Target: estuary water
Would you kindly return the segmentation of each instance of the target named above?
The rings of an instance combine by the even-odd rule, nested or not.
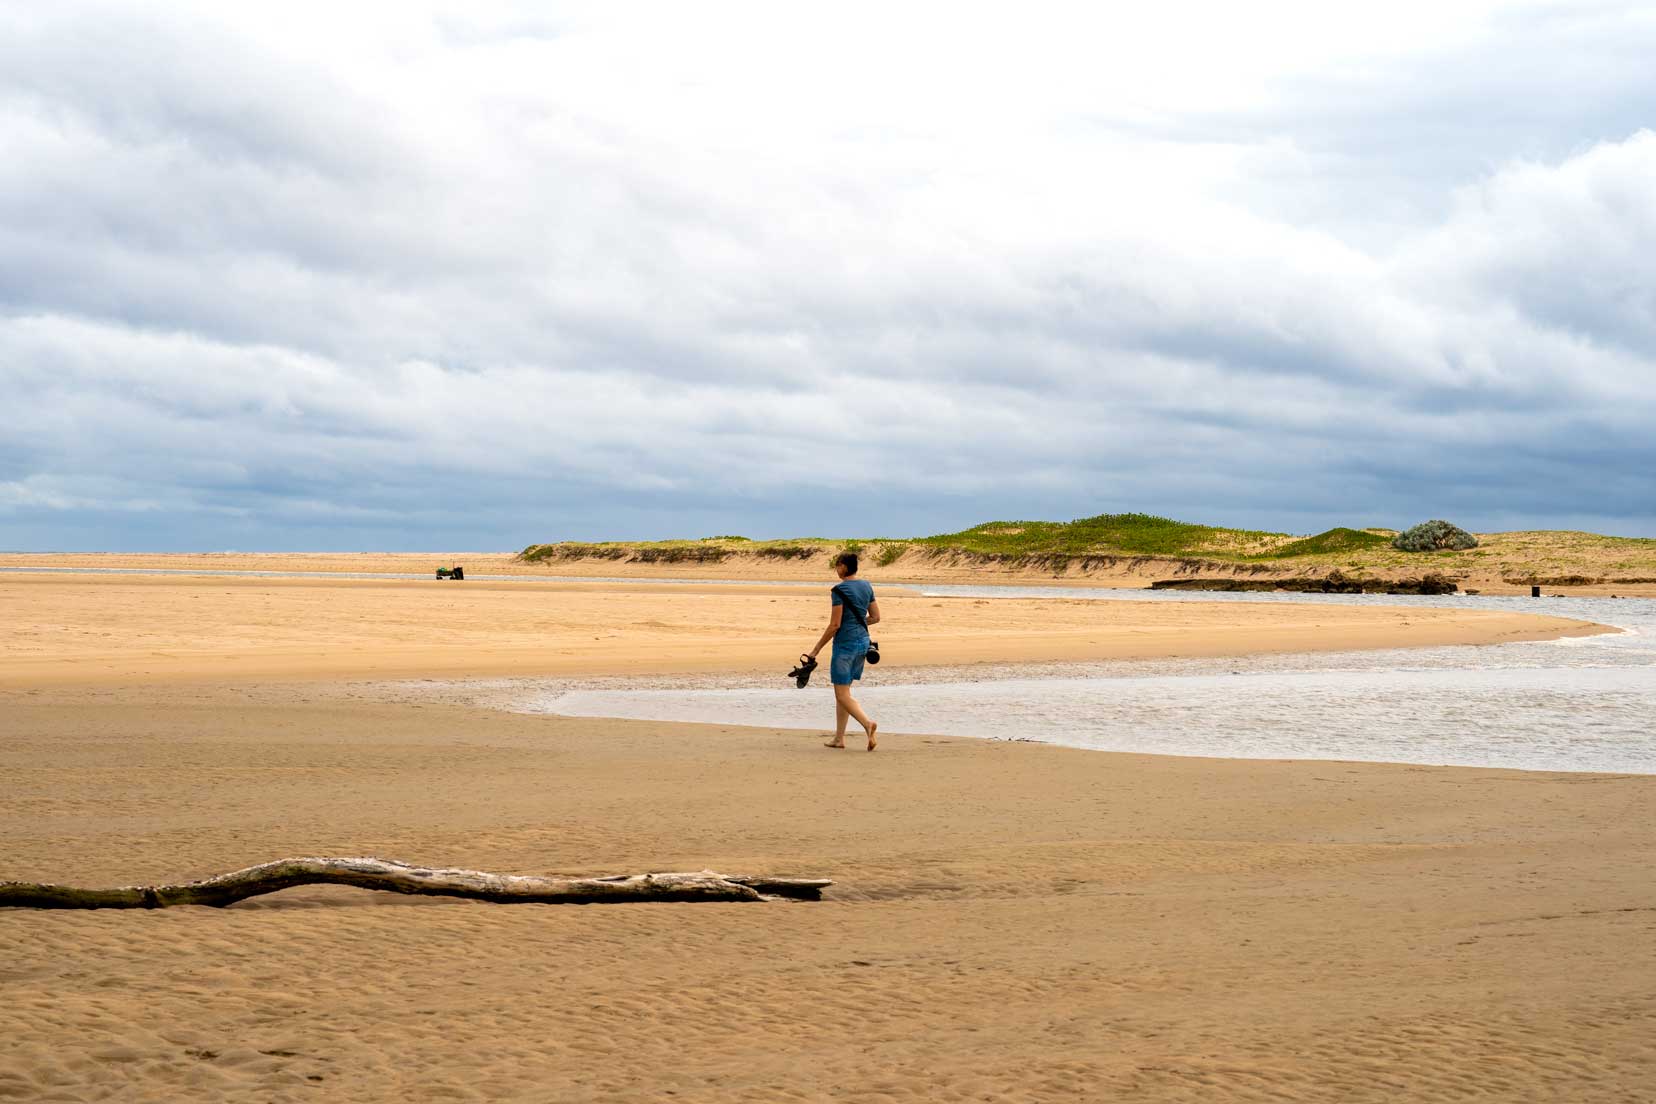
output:
[[[1617,627],[1615,634],[1550,642],[1234,658],[904,669],[897,660],[871,669],[857,696],[881,724],[882,734],[918,733],[1038,741],[1099,750],[1216,757],[1382,761],[1545,770],[1656,773],[1656,599],[1274,595],[1111,591],[1078,588],[923,586],[925,595],[967,598],[1063,597],[1105,601],[1317,602],[1515,610],[1572,617]],[[832,712],[825,679],[799,691],[779,668],[776,678],[676,678],[501,683],[492,694],[500,707],[529,712],[820,729]],[[886,650],[901,655],[900,633]]]

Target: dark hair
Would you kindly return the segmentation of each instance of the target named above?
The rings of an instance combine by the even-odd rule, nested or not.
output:
[[[833,564],[845,566],[848,575],[854,575],[858,573],[859,562],[857,554],[852,552],[842,552],[835,557]]]

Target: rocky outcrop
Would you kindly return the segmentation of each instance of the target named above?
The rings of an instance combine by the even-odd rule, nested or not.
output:
[[[1368,593],[1430,595],[1454,594],[1459,588],[1456,583],[1442,575],[1429,574],[1416,578],[1403,578],[1393,580],[1349,577],[1336,570],[1323,577],[1263,579],[1205,578],[1162,580],[1153,583],[1149,589],[1224,592],[1266,592],[1279,591],[1309,593],[1361,594]]]

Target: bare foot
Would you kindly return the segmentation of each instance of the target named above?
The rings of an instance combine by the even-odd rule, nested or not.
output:
[[[871,722],[867,730],[867,751],[871,752],[876,750],[877,744],[876,732],[877,730],[877,723]]]
[[[830,748],[842,749],[846,746],[843,741],[843,737],[839,737],[830,742],[825,743],[823,746]]]

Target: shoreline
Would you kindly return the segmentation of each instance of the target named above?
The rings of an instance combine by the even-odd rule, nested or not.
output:
[[[1167,751],[1140,751],[1090,747],[1027,736],[986,736],[964,733],[911,731],[879,724],[880,750],[889,750],[890,741],[962,741],[1054,748],[1091,755],[1124,757],[1148,760],[1164,759],[1221,764],[1279,764],[1385,767],[1407,770],[1489,772],[1552,779],[1656,779],[1656,771],[1590,769],[1572,769],[1452,763],[1404,759],[1380,759],[1302,755],[1249,756]],[[592,722],[649,725],[685,733],[711,726],[724,732],[748,734],[756,738],[781,736],[823,740],[827,726],[787,726],[729,721],[714,723],[703,720],[660,720],[590,714],[514,710],[460,696],[432,696],[428,702],[465,710],[487,711],[516,716],[542,717],[575,724]],[[853,723],[847,730],[848,751],[861,751],[862,730]],[[414,698],[371,698],[378,705],[415,705]]]

